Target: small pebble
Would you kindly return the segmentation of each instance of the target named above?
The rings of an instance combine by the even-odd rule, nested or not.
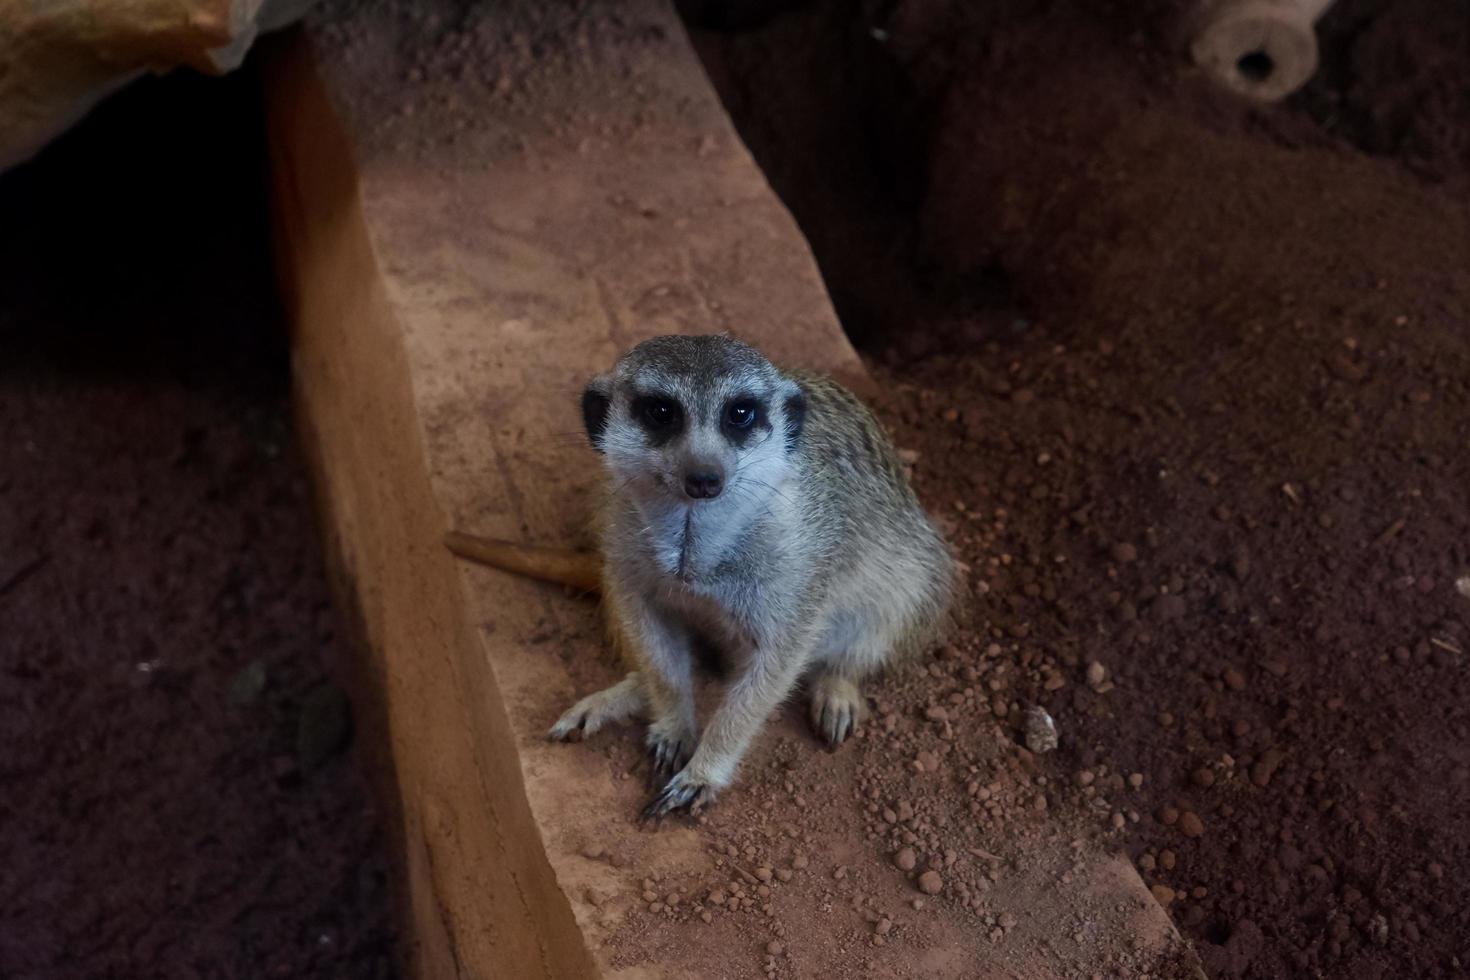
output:
[[[920,875],[917,882],[919,890],[928,895],[937,895],[943,888],[943,879],[936,871],[930,870]]]
[[[1056,749],[1059,741],[1056,726],[1050,715],[1041,706],[1032,706],[1026,710],[1024,722],[1024,734],[1026,748],[1035,754],[1042,754]]]
[[[913,871],[917,864],[917,858],[916,853],[913,848],[905,847],[896,852],[893,859],[895,866],[904,871]]]

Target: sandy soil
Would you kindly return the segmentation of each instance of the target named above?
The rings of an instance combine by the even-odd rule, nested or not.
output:
[[[0,975],[13,978],[394,976],[395,932],[379,816],[343,742],[349,731],[332,675],[343,653],[324,580],[302,467],[294,454],[288,416],[287,362],[269,266],[253,79],[212,82],[182,76],[136,86],[28,166],[0,180],[0,618]]]

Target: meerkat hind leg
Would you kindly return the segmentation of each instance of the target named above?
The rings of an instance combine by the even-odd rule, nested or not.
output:
[[[866,714],[865,702],[859,686],[856,682],[840,673],[829,669],[822,669],[811,683],[810,718],[814,730],[832,747],[841,744],[856,730]]]
[[[818,648],[816,669],[809,682],[810,720],[814,731],[831,746],[840,745],[853,733],[865,718],[867,708],[858,682],[883,667],[890,649],[889,632],[869,615],[855,608],[836,611],[830,619]]]
[[[637,670],[612,686],[583,698],[563,714],[548,733],[550,739],[560,741],[577,741],[595,733],[605,725],[628,720],[647,711],[647,700]]]

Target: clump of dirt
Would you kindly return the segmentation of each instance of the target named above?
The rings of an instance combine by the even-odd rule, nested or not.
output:
[[[288,429],[288,362],[272,283],[253,79],[247,75],[213,82],[184,76],[138,84],[28,165],[0,180],[0,600],[0,902],[0,975],[19,978],[165,975],[386,977],[396,974],[389,872],[380,824],[361,773],[342,751],[351,723],[331,676],[344,653],[323,576],[307,484]]]
[[[1456,585],[1469,571],[1466,439],[1470,424],[1470,245],[1465,148],[1469,10],[1434,0],[1397,4],[1344,1],[1323,23],[1324,74],[1283,107],[1244,107],[1211,90],[1170,52],[1149,19],[1171,5],[1142,5],[1118,19],[1107,2],[969,5],[814,3],[743,34],[701,36],[702,49],[752,147],[807,230],[846,321],[854,323],[888,393],[882,407],[911,454],[920,495],[946,518],[971,576],[975,622],[955,640],[961,666],[1013,679],[1002,700],[1042,705],[1057,722],[1061,747],[1032,776],[1109,799],[1099,811],[1216,977],[1458,977],[1470,962],[1470,819],[1459,802],[1470,787],[1470,602]],[[858,83],[855,89],[820,81],[826,72]]]

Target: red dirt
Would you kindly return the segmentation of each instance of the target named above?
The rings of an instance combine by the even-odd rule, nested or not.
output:
[[[329,675],[343,654],[321,567],[308,490],[289,433],[286,358],[269,268],[253,81],[243,76],[216,82],[181,77],[139,84],[0,186],[0,656],[0,976],[19,978],[170,976],[387,976],[395,974],[388,864],[364,778],[333,738],[303,746],[298,729],[306,705],[331,703]]]
[[[1010,672],[1010,724],[1020,703],[1042,703],[1057,720],[1063,747],[1039,771],[1128,799],[1141,819],[1123,822],[1127,849],[1216,977],[1462,977],[1470,967],[1470,582],[1470,459],[1470,307],[1469,10],[1446,0],[1343,2],[1323,25],[1324,75],[1284,106],[1250,110],[1216,94],[1163,51],[1169,5],[924,3],[812,5],[744,33],[701,36],[702,47],[747,139],[810,235],[843,315],[878,364],[900,444],[917,452],[916,483],[930,507],[947,515],[972,578],[974,622],[958,639],[962,662]]]

